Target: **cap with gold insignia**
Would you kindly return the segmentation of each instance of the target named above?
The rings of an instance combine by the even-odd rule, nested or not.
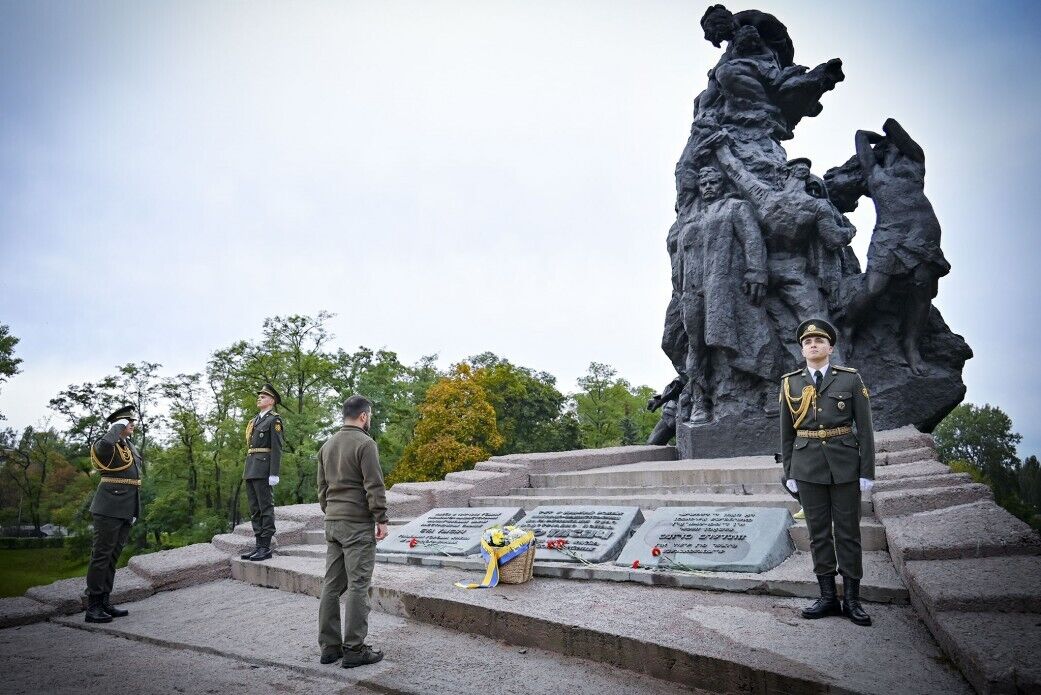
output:
[[[812,336],[818,336],[827,339],[833,347],[837,341],[837,332],[834,326],[826,320],[818,318],[813,318],[805,321],[800,325],[797,331],[797,340],[800,344],[806,338]]]
[[[270,383],[266,383],[257,393],[257,395],[267,395],[274,399],[276,404],[280,404],[281,400],[281,396]]]
[[[139,419],[135,406],[131,405],[127,405],[118,409],[109,415],[105,420],[109,423],[114,423],[119,420],[123,419],[131,421],[135,421]]]

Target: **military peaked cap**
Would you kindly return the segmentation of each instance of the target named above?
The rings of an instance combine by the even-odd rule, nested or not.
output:
[[[131,405],[127,405],[118,409],[109,415],[106,419],[107,422],[111,424],[121,419],[135,421],[139,419],[135,406]]]
[[[270,396],[274,399],[276,404],[280,404],[281,400],[281,396],[270,383],[266,383],[257,393],[258,396],[262,394]]]
[[[834,326],[827,321],[819,318],[805,320],[799,327],[797,331],[797,340],[800,344],[806,337],[817,336],[825,338],[834,346],[837,341],[837,332]]]

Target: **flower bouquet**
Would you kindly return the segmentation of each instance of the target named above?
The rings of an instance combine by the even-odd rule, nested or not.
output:
[[[535,549],[535,538],[533,533],[512,525],[502,526],[497,525],[488,528],[482,533],[481,554],[487,564],[485,576],[480,583],[469,583],[457,582],[456,586],[463,588],[491,588],[499,583],[510,584],[518,584],[526,582],[532,578]]]

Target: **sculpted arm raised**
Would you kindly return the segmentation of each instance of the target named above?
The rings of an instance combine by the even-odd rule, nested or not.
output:
[[[744,197],[754,200],[760,206],[765,205],[767,199],[773,191],[763,184],[755,177],[747,172],[744,165],[731,151],[728,143],[723,139],[718,143],[715,152],[722,169]]]
[[[901,152],[914,161],[924,164],[925,154],[921,146],[909,136],[909,135],[895,119],[889,117],[883,125],[883,131],[898,148]]]
[[[878,162],[877,157],[872,147],[872,144],[881,140],[882,136],[871,131],[857,130],[855,137],[855,144],[857,156],[865,179],[869,180],[874,168]]]
[[[746,263],[746,271],[744,275],[744,290],[750,297],[753,305],[759,305],[762,301],[768,276],[767,265],[767,253],[760,226],[756,220],[749,203],[745,201],[733,201],[732,223],[735,233],[744,251]]]

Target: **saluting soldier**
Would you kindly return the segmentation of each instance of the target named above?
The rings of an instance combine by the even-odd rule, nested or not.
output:
[[[260,412],[247,424],[246,437],[248,449],[243,475],[246,485],[252,525],[256,540],[256,548],[240,556],[243,559],[257,561],[268,559],[272,556],[270,545],[276,530],[272,488],[278,484],[283,442],[283,425],[281,417],[272,408],[281,402],[281,397],[271,384],[266,384],[257,394],[257,407]]]
[[[89,623],[108,623],[114,618],[127,616],[129,611],[112,606],[110,599],[118,559],[129,537],[131,527],[141,515],[140,491],[142,463],[141,455],[129,439],[139,418],[133,405],[128,405],[113,412],[106,420],[111,426],[107,433],[91,447],[90,456],[92,467],[101,474],[100,482],[89,508],[93,518],[93,541],[92,554],[86,577],[88,604],[85,621]]]
[[[802,611],[803,618],[814,619],[843,613],[857,625],[871,625],[871,620],[860,604],[860,583],[863,575],[860,525],[861,495],[873,486],[875,449],[868,391],[856,370],[828,363],[838,337],[835,327],[821,318],[803,321],[796,332],[807,367],[783,376],[780,395],[782,459],[786,486],[798,494],[803,507],[810,537],[814,568],[820,588],[820,599]],[[843,575],[843,598],[841,606],[837,598],[836,573]]]

